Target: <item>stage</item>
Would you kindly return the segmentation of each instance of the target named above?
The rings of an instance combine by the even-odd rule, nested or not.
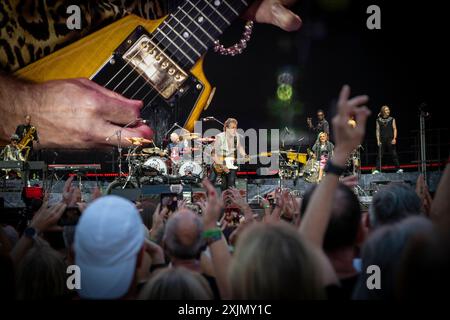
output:
[[[269,178],[260,178],[256,179],[252,178],[238,179],[236,184],[237,188],[245,192],[247,200],[250,204],[258,203],[258,196],[263,196],[279,187],[286,188],[292,191],[293,194],[301,197],[311,184],[302,179],[292,180],[271,177]],[[361,174],[359,182],[358,195],[365,205],[379,189],[391,182],[403,182],[415,187],[415,185],[419,172],[406,172],[398,173]],[[0,198],[3,198],[5,208],[24,208],[25,204],[22,199],[22,194],[23,184],[22,180],[4,180],[0,186]],[[127,189],[123,190],[115,189],[113,193],[119,194],[132,200],[149,197],[157,197],[161,193],[166,193],[171,192],[170,185],[166,184],[143,185],[139,190]],[[75,180],[81,188],[83,200],[90,202],[91,192],[97,185],[105,194],[112,180],[103,178],[88,178],[84,177],[79,180]],[[31,180],[31,186],[41,186],[50,191],[49,203],[54,203],[61,200],[65,179],[51,181]],[[440,171],[434,171],[427,174],[428,185],[431,193],[435,191],[438,185],[442,172]],[[182,184],[183,190],[183,196],[187,199],[195,193],[203,191],[201,187],[197,185]]]

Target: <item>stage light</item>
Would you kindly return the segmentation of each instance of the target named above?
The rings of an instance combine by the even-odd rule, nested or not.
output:
[[[280,84],[278,87],[277,92],[277,96],[279,100],[286,102],[291,100],[293,95],[293,89],[292,85],[286,84]]]
[[[290,72],[283,72],[281,73],[280,73],[277,80],[278,80],[278,85],[286,84],[291,85],[293,84],[294,79],[294,75]]]

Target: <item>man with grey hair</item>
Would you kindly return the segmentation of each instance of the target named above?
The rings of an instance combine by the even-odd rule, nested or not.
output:
[[[202,221],[198,215],[187,209],[182,209],[174,214],[167,222],[163,238],[163,244],[171,260],[172,265],[182,265],[187,268],[197,271],[196,264],[199,259],[203,245],[202,235],[203,225]]]
[[[207,274],[202,270],[200,260],[202,252],[204,248],[204,241],[202,237],[203,227],[203,222],[199,216],[189,209],[181,209],[174,214],[166,223],[163,239],[163,246],[170,260],[172,267],[183,267],[202,274],[208,282],[213,292],[215,299],[220,297],[215,278]]]
[[[371,207],[369,208],[370,228],[373,229],[380,227],[380,226],[394,223],[413,215],[419,215],[421,212],[421,201],[413,188],[404,183],[390,183],[388,186],[377,192],[373,199]]]

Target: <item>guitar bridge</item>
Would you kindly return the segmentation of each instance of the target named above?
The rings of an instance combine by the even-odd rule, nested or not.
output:
[[[148,35],[142,35],[123,55],[122,57],[126,62],[131,64],[136,71],[142,76],[158,91],[160,95],[166,99],[169,99],[175,92],[179,90],[188,77],[188,74],[183,70],[162,50],[152,41]]]

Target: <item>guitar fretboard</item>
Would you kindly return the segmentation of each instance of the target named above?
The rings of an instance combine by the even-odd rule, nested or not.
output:
[[[176,11],[168,16],[163,22],[153,33],[154,39],[165,52],[167,53],[184,68],[189,68],[193,66],[204,53],[208,50],[224,31],[248,6],[251,0],[184,0],[178,7]]]

